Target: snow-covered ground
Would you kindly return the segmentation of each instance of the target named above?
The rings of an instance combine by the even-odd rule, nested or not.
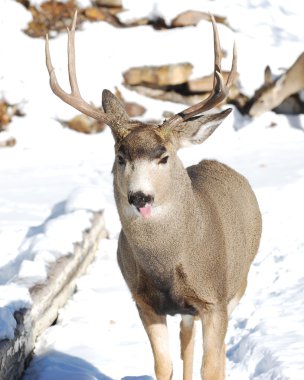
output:
[[[119,224],[112,194],[111,166],[113,159],[113,143],[110,131],[95,135],[82,135],[62,127],[56,119],[67,119],[77,113],[50,93],[44,59],[44,41],[25,36],[22,30],[30,19],[28,12],[13,0],[1,0],[0,5],[0,93],[11,103],[22,102],[25,117],[14,119],[6,134],[15,136],[18,144],[13,148],[0,150],[0,338],[12,336],[14,325],[13,312],[19,307],[31,303],[26,287],[45,278],[48,265],[59,256],[68,252],[73,241],[77,241],[88,224],[92,211],[104,208],[111,239],[102,241],[95,261],[86,275],[79,279],[76,293],[60,313],[57,323],[46,331],[38,340],[34,360],[24,376],[25,380],[153,379],[153,364],[149,344],[133,302],[117,268],[115,255]],[[180,154],[186,166],[209,156],[225,162],[245,175],[255,189],[263,215],[264,228],[260,251],[252,267],[246,294],[231,318],[227,338],[227,377],[234,380],[257,379],[283,379],[302,380],[304,376],[304,278],[303,274],[304,176],[304,115],[287,117],[269,112],[254,120],[240,116],[236,110],[204,145],[183,150]],[[210,24],[202,21],[197,27],[160,31],[144,26],[132,29],[116,29],[105,23],[86,23],[76,35],[77,65],[80,87],[85,98],[99,104],[102,89],[118,86],[127,100],[133,100],[145,105],[148,111],[144,118],[161,118],[163,110],[180,111],[183,106],[146,99],[123,88],[121,73],[132,66],[190,61],[194,66],[193,77],[211,73],[212,67],[212,33]],[[190,0],[186,2],[125,0],[123,5],[130,10],[121,16],[126,20],[136,16],[161,15],[168,21],[183,10],[198,9],[226,15],[233,31],[219,24],[221,42],[228,54],[223,63],[224,68],[229,67],[233,40],[237,41],[240,81],[245,93],[252,94],[262,81],[264,67],[269,63],[276,74],[283,67],[288,67],[303,50],[304,31],[302,27],[304,5],[299,1],[270,0],[242,1],[214,1]],[[66,86],[66,36],[62,34],[51,41],[51,52],[59,81]],[[169,320],[172,355],[174,359],[175,379],[181,379],[181,364],[179,358],[178,317]],[[194,378],[198,380],[201,357],[201,336],[199,325],[197,331]]]

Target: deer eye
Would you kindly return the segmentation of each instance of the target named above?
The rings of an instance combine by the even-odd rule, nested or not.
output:
[[[161,158],[158,163],[163,165],[166,164],[167,164],[169,157],[170,156],[165,156]]]
[[[124,166],[126,162],[123,156],[122,155],[118,155],[117,157],[117,161],[120,166]]]

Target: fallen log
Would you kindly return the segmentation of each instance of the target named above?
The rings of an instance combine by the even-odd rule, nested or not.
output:
[[[0,380],[19,380],[31,357],[34,347],[36,338],[57,319],[58,310],[63,306],[75,290],[76,279],[85,272],[88,266],[93,260],[99,244],[100,239],[107,237],[102,212],[97,212],[93,214],[91,227],[83,232],[82,241],[75,243],[73,251],[67,255],[60,258],[56,261],[49,271],[47,280],[42,284],[36,285],[30,289],[30,293],[32,300],[32,307],[29,309],[24,309],[17,311],[14,315],[17,323],[14,339],[7,339],[0,341]]]

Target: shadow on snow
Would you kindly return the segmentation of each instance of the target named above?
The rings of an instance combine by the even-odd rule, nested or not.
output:
[[[78,357],[69,355],[56,351],[50,351],[45,354],[39,356],[35,356],[23,376],[22,380],[96,380],[114,380],[113,378],[108,376],[101,372],[94,366],[87,361]],[[153,378],[149,376],[144,375],[142,376],[125,376],[120,380],[153,380]]]

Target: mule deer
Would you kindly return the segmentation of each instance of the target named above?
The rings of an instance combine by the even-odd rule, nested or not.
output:
[[[302,53],[288,70],[276,80],[273,80],[271,70],[269,66],[266,67],[264,74],[264,83],[255,93],[251,102],[252,104],[249,110],[249,114],[252,116],[257,116],[267,111],[269,111],[277,107],[286,99],[292,95],[304,89],[304,53]]]
[[[261,218],[258,205],[254,194],[245,178],[224,164],[211,160],[206,160],[185,169],[177,155],[177,150],[183,146],[201,143],[208,138],[228,115],[232,109],[209,115],[201,115],[202,111],[210,110],[225,98],[236,71],[236,53],[235,48],[231,72],[225,84],[221,74],[221,59],[218,33],[214,19],[212,19],[214,38],[214,89],[208,98],[157,125],[130,120],[120,101],[108,90],[104,90],[102,96],[103,110],[95,109],[81,98],[76,80],[74,49],[75,16],[72,27],[68,32],[69,77],[72,93],[68,94],[58,85],[50,57],[48,43],[46,39],[46,58],[52,91],[64,101],[87,115],[106,122],[111,128],[115,141],[115,161],[113,167],[115,198],[122,226],[118,244],[118,263],[138,308],[139,314],[150,341],[154,357],[157,380],[167,380],[172,378],[173,372],[169,354],[166,315],[181,314],[181,356],[183,360],[183,380],[192,379],[194,332],[194,318],[200,318],[203,326],[203,359],[201,373],[204,380],[225,379],[225,348],[224,341],[227,328],[228,317],[245,292],[248,271],[258,249],[261,231]]]

